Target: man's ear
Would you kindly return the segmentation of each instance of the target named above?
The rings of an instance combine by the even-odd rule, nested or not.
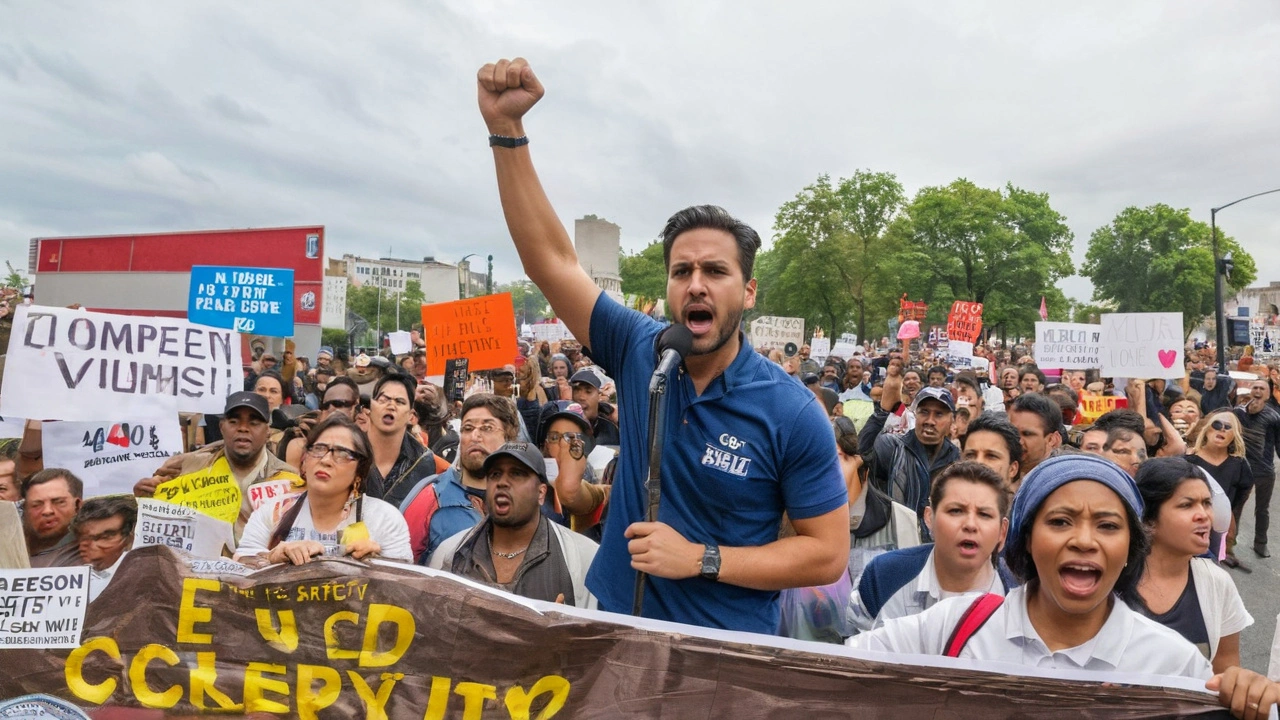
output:
[[[933,517],[933,511],[931,506],[926,506],[924,509],[923,519],[926,526],[932,535],[933,529],[932,525]]]

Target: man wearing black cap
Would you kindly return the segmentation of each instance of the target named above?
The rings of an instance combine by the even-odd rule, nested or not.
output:
[[[265,449],[270,429],[270,411],[266,399],[256,393],[244,391],[229,394],[219,426],[224,441],[211,444],[200,450],[170,457],[152,477],[140,480],[134,487],[134,495],[138,497],[153,497],[157,485],[168,480],[209,468],[222,457],[226,458],[228,466],[241,487],[242,499],[240,514],[234,528],[236,542],[253,509],[248,488],[257,483],[286,478],[295,479],[298,471]]]
[[[620,444],[620,436],[618,427],[611,420],[599,414],[602,382],[598,374],[589,368],[585,368],[573,374],[570,379],[573,401],[581,405],[584,414],[591,428],[595,444],[616,446]]]
[[[586,575],[598,546],[586,537],[548,520],[540,510],[548,489],[548,481],[544,459],[537,447],[530,443],[508,441],[484,461],[487,516],[483,522],[444,541],[430,557],[428,565],[529,598],[594,608],[597,602],[585,587]]]
[[[917,392],[911,406],[916,421],[913,431],[903,435],[882,432],[889,416],[898,407],[903,374],[894,366],[885,381],[881,401],[859,435],[860,448],[869,467],[870,477],[877,487],[896,501],[916,511],[923,540],[931,537],[923,519],[923,512],[928,502],[932,479],[939,471],[960,458],[960,451],[948,440],[955,409],[954,401],[949,391],[941,388],[925,387]]]

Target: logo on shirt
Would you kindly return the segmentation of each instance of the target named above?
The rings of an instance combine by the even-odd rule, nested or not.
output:
[[[729,451],[717,448],[708,442],[705,453],[701,464],[738,477],[747,477],[748,471],[751,459],[739,456]]]

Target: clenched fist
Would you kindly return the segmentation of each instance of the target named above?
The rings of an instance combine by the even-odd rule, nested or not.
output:
[[[514,137],[523,136],[522,118],[544,94],[544,89],[525,60],[521,57],[510,60],[504,59],[483,66],[478,73],[478,100],[481,113],[490,133]]]

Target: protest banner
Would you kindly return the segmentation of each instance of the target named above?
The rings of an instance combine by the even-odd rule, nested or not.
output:
[[[424,333],[427,346],[428,375],[445,375],[447,359],[463,357],[468,358],[471,371],[495,369],[511,363],[519,353],[514,313],[510,292],[422,306]]]
[[[208,468],[163,482],[156,487],[154,497],[166,502],[193,508],[214,518],[232,523],[237,521],[243,497],[238,482],[233,474],[225,457],[220,457]]]
[[[1254,348],[1255,357],[1273,357],[1280,353],[1280,326],[1264,324],[1256,319],[1249,324],[1250,343]]]
[[[216,266],[194,266],[191,270],[188,306],[188,318],[191,322],[209,326],[273,337],[291,337],[294,333],[294,269]]]
[[[224,547],[233,552],[235,548],[232,523],[216,519],[194,509],[150,498],[139,498],[137,519],[134,535],[133,549],[155,545],[178,549],[199,557],[214,558],[222,556]]]
[[[823,363],[831,352],[831,342],[829,338],[823,337],[816,337],[811,339],[810,344],[810,357],[817,362]]]
[[[530,327],[530,331],[533,338],[537,341],[557,342],[573,339],[566,325],[557,319],[553,318],[545,321],[534,323]]]
[[[1093,369],[1102,367],[1101,355],[1102,329],[1101,325],[1055,322],[1035,322],[1035,333],[1034,356],[1038,366],[1042,369]]]
[[[779,349],[789,356],[794,356],[804,342],[804,318],[798,318],[771,316],[763,316],[752,321],[750,325],[751,346],[757,349]]]
[[[948,341],[947,354],[948,362],[951,367],[957,370],[969,369],[973,367],[974,355],[973,357],[974,344],[971,342],[958,340],[953,338]]]
[[[527,600],[423,568],[380,561],[368,564],[348,559],[322,559],[300,566],[279,565],[245,576],[232,563],[185,560],[161,546],[129,552],[111,583],[89,607],[80,645],[70,651],[0,648],[0,666],[23,668],[21,673],[0,673],[0,700],[35,693],[47,694],[93,712],[110,709],[115,715],[158,719],[167,715],[272,713],[307,718],[571,718],[936,717],[982,719],[1051,715],[1095,718],[1173,717],[1209,711],[1216,706],[1216,695],[1202,691],[1203,681],[1099,672],[1028,669],[1017,675],[981,671],[965,660],[864,654],[844,647],[666,623]],[[137,611],[140,596],[148,599],[146,611]]]
[[[61,568],[0,569],[0,648],[17,647],[42,648],[74,648],[79,646],[86,610],[89,604],[89,566]]]
[[[841,358],[847,361],[862,349],[857,345],[857,334],[845,333],[840,336],[830,350],[829,355]]]
[[[1108,377],[1137,378],[1166,378],[1181,377],[1184,371],[1183,313],[1105,313],[1101,315],[1102,335],[1102,375]]]
[[[949,341],[962,341],[972,344],[977,342],[981,334],[983,303],[956,300],[953,304],[948,317],[947,330],[946,330]]]
[[[1128,408],[1128,398],[1110,395],[1083,395],[1080,401],[1079,412],[1082,423],[1090,424],[1094,422],[1105,413],[1120,408]]]
[[[148,477],[170,457],[183,451],[182,435],[175,412],[165,412],[140,414],[118,422],[49,422],[42,425],[45,466],[71,469],[84,483],[84,497],[131,492],[139,478]],[[172,409],[171,399],[167,404]]]
[[[0,397],[0,413],[17,417],[48,420],[98,421],[107,409],[110,415],[125,416],[149,403],[151,398],[175,398],[177,412],[221,414],[228,393],[243,387],[240,335],[230,330],[215,329],[174,318],[117,315],[50,307],[21,305],[16,310]]]

